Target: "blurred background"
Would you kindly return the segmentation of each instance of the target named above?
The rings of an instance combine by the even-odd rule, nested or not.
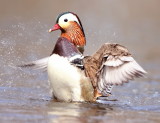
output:
[[[54,107],[54,104],[49,101],[49,107],[47,104],[46,100],[51,100],[51,93],[49,90],[49,84],[47,81],[47,74],[39,71],[23,70],[15,67],[16,65],[39,59],[48,56],[51,52],[60,34],[60,30],[52,33],[48,33],[48,30],[53,26],[58,15],[63,12],[67,11],[71,11],[77,14],[80,18],[86,35],[87,43],[85,50],[85,55],[90,55],[96,51],[100,46],[106,42],[119,43],[127,47],[134,57],[143,67],[148,73],[147,77],[144,79],[137,79],[133,82],[127,84],[122,87],[117,87],[113,92],[113,97],[121,101],[117,102],[123,110],[123,105],[129,105],[132,109],[140,111],[143,110],[147,110],[149,115],[155,118],[149,118],[150,121],[160,122],[156,119],[158,114],[149,113],[151,111],[160,111],[160,64],[160,51],[159,47],[160,43],[160,0],[136,0],[132,1],[124,0],[101,0],[97,1],[89,0],[82,0],[80,1],[74,0],[13,0],[0,0],[0,72],[0,109],[1,107],[0,116],[2,121],[8,121],[15,118],[15,122],[28,120],[28,116],[31,120],[35,120],[29,115],[32,113],[26,113],[26,109],[22,110],[22,105],[26,108],[29,104],[30,109],[35,108],[39,110],[31,115],[35,114],[35,118],[39,112],[39,116],[43,116],[40,108],[38,107],[44,106],[45,111],[48,113],[48,108]],[[68,112],[62,115],[62,113],[56,113],[52,111],[50,119],[54,119],[54,116],[68,116]],[[15,116],[15,111],[17,114],[22,113],[22,118],[26,117],[26,120]],[[71,115],[73,121],[79,121],[75,117]],[[128,113],[134,115],[138,113],[133,111]],[[56,104],[61,109],[63,109],[63,105]],[[144,114],[139,120],[147,117]],[[11,113],[10,119],[8,120],[8,114]],[[93,114],[89,112],[88,116],[92,116]],[[122,122],[126,121],[125,120],[122,115]],[[134,120],[133,117],[128,116],[128,118]],[[44,121],[48,118],[41,117]],[[8,105],[12,107],[7,110]],[[100,109],[96,107],[94,111]],[[78,115],[77,117],[82,118]],[[77,107],[75,107],[76,111]]]

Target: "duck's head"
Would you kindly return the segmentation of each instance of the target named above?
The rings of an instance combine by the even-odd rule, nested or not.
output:
[[[66,38],[76,45],[77,46],[84,46],[86,43],[84,31],[80,20],[78,16],[72,12],[63,12],[65,13],[61,13],[57,18],[56,23],[53,27],[53,28],[48,31],[51,32],[57,30],[61,30],[61,37],[65,37]]]

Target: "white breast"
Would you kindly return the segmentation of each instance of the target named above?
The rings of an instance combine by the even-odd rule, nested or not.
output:
[[[65,58],[55,54],[54,54],[49,58],[48,65],[48,74],[52,89],[53,89],[53,93],[56,98],[61,101],[84,101],[84,100],[81,95],[81,85],[80,81],[83,76],[84,78],[84,73],[80,70],[75,67],[76,66],[71,65],[67,59],[68,58]]]

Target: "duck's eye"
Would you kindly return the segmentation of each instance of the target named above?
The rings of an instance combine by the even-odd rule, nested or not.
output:
[[[64,22],[68,22],[68,19],[64,19]]]

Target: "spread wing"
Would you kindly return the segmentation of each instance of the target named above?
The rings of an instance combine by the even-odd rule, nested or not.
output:
[[[137,77],[141,77],[146,73],[143,69],[134,59],[129,52],[125,47],[118,44],[115,44],[105,43],[95,54],[89,57],[88,57],[84,60],[84,64],[86,76],[87,76],[91,79],[93,87],[97,89],[102,95],[104,95],[108,93],[108,87],[112,85],[120,85],[129,81]]]
[[[26,68],[29,67],[30,67],[36,70],[41,69],[44,71],[48,70],[47,69],[48,61],[49,57],[45,57],[45,58],[40,59],[32,62],[26,63],[22,65],[18,65],[18,67],[20,67],[25,68],[26,66]]]

